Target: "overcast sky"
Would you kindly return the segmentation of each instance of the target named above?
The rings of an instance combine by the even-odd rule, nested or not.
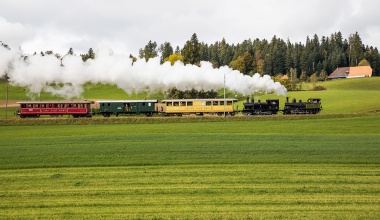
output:
[[[249,38],[253,39],[257,38],[270,40],[274,35],[285,40],[289,38],[291,42],[300,42],[304,44],[307,36],[329,36],[335,32],[341,31],[344,39],[357,31],[365,45],[374,46],[380,48],[380,0],[181,0],[60,0],[0,0],[0,40],[14,48],[21,47],[24,53],[30,53],[51,50],[56,53],[65,54],[71,46],[76,54],[87,52],[90,47],[96,49],[105,46],[110,47],[117,53],[138,55],[138,49],[144,47],[149,40],[156,41],[159,46],[166,41],[171,43],[174,49],[178,45],[181,49],[186,41],[190,39],[192,34],[196,33],[199,41],[210,44],[220,40],[224,37],[229,44],[237,44]]]

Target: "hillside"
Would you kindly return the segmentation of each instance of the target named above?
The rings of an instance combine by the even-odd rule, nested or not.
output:
[[[380,95],[380,77],[373,77],[369,78],[343,79],[317,83],[317,85],[325,86],[326,90],[322,91],[307,91],[287,92],[290,99],[295,98],[298,100],[306,100],[311,97],[317,97],[322,99],[323,109],[322,114],[370,113],[375,112],[380,112],[380,102],[378,102]],[[128,94],[116,86],[107,84],[91,84],[89,83],[84,85],[84,92],[82,96],[75,99],[87,99],[91,100],[108,99],[148,99],[152,98],[161,100],[165,95],[161,92],[147,92],[135,94]],[[8,91],[8,97],[11,115],[14,111],[13,109],[15,101],[24,100],[60,100],[64,99],[63,97],[53,96],[49,93],[43,92],[39,95],[35,94],[29,97],[27,89],[15,86],[9,86]],[[0,118],[4,118],[5,112],[4,108],[6,96],[6,82],[0,82]],[[286,96],[278,96],[274,94],[255,94],[254,97],[257,100],[265,100],[269,98],[273,98],[280,99],[281,104],[285,102]],[[242,109],[245,98],[241,96],[237,96],[241,100],[238,104],[238,109]],[[311,84],[303,84],[302,89],[307,90],[314,86]],[[228,92],[227,97],[235,96]],[[223,97],[222,92],[219,97]]]

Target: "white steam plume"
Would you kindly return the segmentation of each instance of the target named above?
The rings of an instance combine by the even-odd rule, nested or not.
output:
[[[151,91],[158,90],[167,90],[174,87],[182,91],[192,89],[210,91],[211,89],[216,90],[223,88],[224,84],[224,75],[226,88],[240,93],[244,95],[248,95],[256,92],[275,93],[279,95],[286,95],[287,89],[278,82],[274,82],[267,74],[262,77],[258,74],[251,76],[244,75],[239,72],[225,66],[215,70],[209,62],[201,62],[201,67],[193,65],[185,65],[181,62],[177,62],[172,66],[167,62],[161,65],[158,58],[149,59],[148,63],[141,59],[132,64],[132,60],[128,56],[122,55],[115,55],[111,49],[107,48],[102,48],[97,51],[95,60],[90,59],[85,62],[83,62],[80,56],[65,55],[61,60],[52,55],[39,56],[41,55],[30,56],[26,59],[20,57],[20,53],[15,53],[10,50],[0,47],[0,76],[7,73],[12,84],[22,86],[28,87],[32,93],[39,93],[43,90],[60,95],[66,98],[79,97],[83,91],[82,85],[87,82],[98,83],[106,83],[115,84],[128,93],[135,91],[145,91],[148,87]]]

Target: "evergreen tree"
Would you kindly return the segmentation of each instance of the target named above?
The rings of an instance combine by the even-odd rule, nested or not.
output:
[[[184,58],[184,63],[187,64],[199,65],[201,60],[200,51],[200,44],[198,41],[197,35],[194,33],[189,41],[187,41],[183,48],[181,52],[181,56],[182,54]]]
[[[157,57],[158,55],[157,43],[150,40],[146,46],[145,45],[144,49],[139,49],[139,56],[142,60],[143,57],[147,61],[151,58]]]
[[[74,55],[74,52],[72,48],[70,48],[68,52],[67,53],[67,54],[72,55]]]
[[[349,62],[349,66],[357,66],[360,61],[364,58],[364,51],[365,49],[363,44],[362,46],[362,41],[357,31],[355,34],[351,34],[349,38],[349,45],[347,49],[348,51]]]
[[[160,58],[162,64],[166,58],[167,59],[170,55],[174,54],[173,53],[173,49],[170,43],[168,42],[164,42],[166,43],[161,44],[159,48],[159,52],[161,53],[161,57]]]

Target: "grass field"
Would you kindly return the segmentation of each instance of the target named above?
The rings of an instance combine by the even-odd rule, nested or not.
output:
[[[368,79],[337,80],[322,83],[328,90],[316,92],[306,91],[288,93],[290,97],[305,100],[310,97],[321,97],[324,110],[319,115],[297,116],[228,117],[224,119],[219,117],[138,118],[132,117],[77,119],[68,118],[38,119],[14,119],[12,108],[8,109],[10,120],[0,120],[0,219],[378,219],[380,215],[380,104],[380,77]],[[127,95],[113,85],[87,84],[85,88],[84,99],[139,99],[151,96],[147,93]],[[11,87],[10,100],[28,99],[23,88]],[[284,103],[285,98],[270,94],[257,97],[261,99],[278,98]],[[0,108],[0,118],[4,118],[4,108]],[[49,94],[43,93],[41,97],[49,99]],[[6,85],[0,83],[0,88],[3,92]]]
[[[257,120],[200,122],[131,124],[78,125],[0,126],[2,136],[0,163],[0,208],[3,214],[1,218],[66,218],[187,219],[266,219],[270,218],[313,219],[377,219],[380,212],[380,118],[376,114],[363,116],[292,118],[261,118]]]

